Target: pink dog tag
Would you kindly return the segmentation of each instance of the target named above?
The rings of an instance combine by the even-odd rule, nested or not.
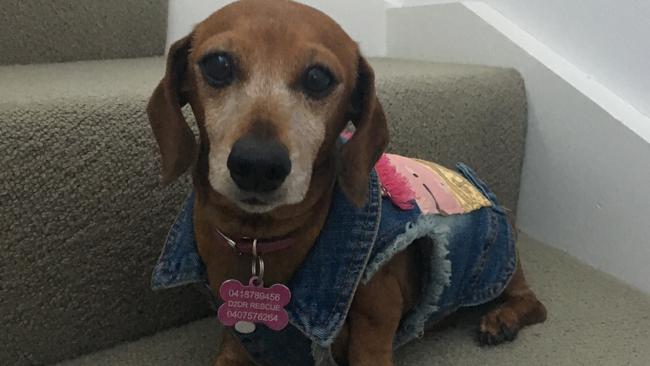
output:
[[[291,293],[288,287],[280,284],[272,285],[269,289],[260,284],[256,285],[256,281],[253,277],[247,286],[236,280],[227,280],[221,285],[219,293],[221,298],[224,302],[218,310],[218,317],[221,323],[226,326],[234,326],[239,333],[252,333],[255,329],[255,324],[263,324],[272,330],[279,331],[285,328],[288,323],[288,315],[284,307],[290,303]]]

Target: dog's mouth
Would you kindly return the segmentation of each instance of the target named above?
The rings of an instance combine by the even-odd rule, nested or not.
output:
[[[268,204],[268,203],[256,197],[252,197],[250,198],[246,198],[241,200],[241,202],[247,205],[256,206],[263,206]]]
[[[264,213],[272,210],[280,205],[284,202],[284,197],[280,191],[267,194],[255,193],[238,190],[231,198],[233,199],[240,208],[251,213]]]

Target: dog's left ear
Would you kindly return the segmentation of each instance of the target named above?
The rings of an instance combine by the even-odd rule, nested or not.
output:
[[[388,144],[389,135],[386,118],[384,112],[376,94],[374,72],[366,59],[360,56],[359,58],[356,85],[351,98],[351,110],[350,119],[356,128],[355,133],[342,148],[339,172],[339,184],[345,194],[357,207],[361,207],[365,204],[368,188],[369,176],[371,171]]]
[[[191,165],[194,160],[196,149],[195,137],[184,117],[181,109],[187,102],[187,98],[184,92],[183,87],[186,81],[188,66],[188,56],[191,46],[192,35],[189,35],[179,40],[172,45],[169,51],[165,75],[154,91],[148,103],[147,112],[151,126],[160,149],[162,165],[161,179],[164,184],[169,183],[184,173]]]

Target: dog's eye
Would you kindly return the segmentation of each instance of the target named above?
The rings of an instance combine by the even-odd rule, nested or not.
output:
[[[229,85],[234,79],[235,74],[234,70],[235,66],[232,57],[225,53],[218,53],[216,54],[211,54],[204,57],[200,62],[200,67],[207,83],[214,87],[219,88]]]
[[[303,76],[302,84],[305,92],[310,96],[314,98],[323,98],[330,92],[335,82],[335,80],[331,72],[322,66],[313,66],[306,70]]]

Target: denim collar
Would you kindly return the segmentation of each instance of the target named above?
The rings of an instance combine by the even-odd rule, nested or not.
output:
[[[328,346],[332,344],[344,323],[357,287],[361,280],[375,244],[381,217],[381,194],[377,176],[373,170],[370,178],[368,196],[365,207],[359,209],[354,206],[337,186],[333,198],[327,220],[314,246],[302,266],[288,284],[292,292],[292,300],[287,309],[291,323],[313,341],[322,346]]]
[[[359,209],[352,204],[337,185],[334,192],[329,214],[321,233],[303,264],[288,284],[292,292],[292,301],[287,307],[290,323],[312,340],[322,346],[328,346],[332,344],[344,323],[356,289],[361,280],[373,249],[379,228],[381,213],[381,195],[377,174],[373,171],[370,176],[368,196],[365,206]],[[170,288],[191,283],[207,281],[206,270],[198,254],[194,231],[192,216],[194,200],[193,192],[187,199],[169,232],[162,252],[153,272],[152,279],[152,289]]]

